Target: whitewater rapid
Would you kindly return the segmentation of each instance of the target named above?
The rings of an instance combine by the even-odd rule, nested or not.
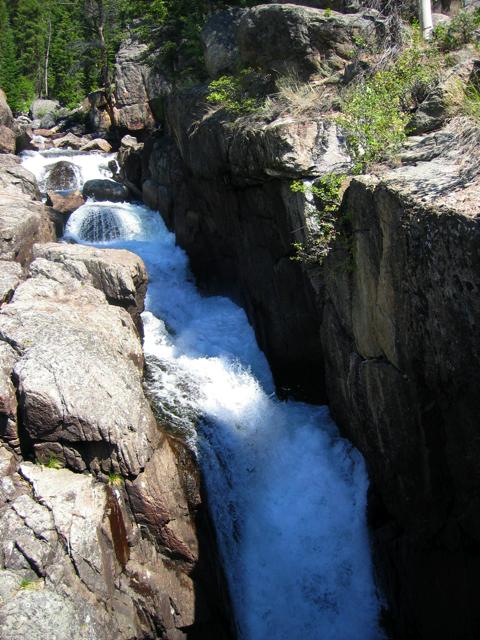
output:
[[[149,389],[157,406],[197,453],[208,490],[209,504],[230,589],[239,638],[245,640],[376,640],[383,637],[378,625],[380,602],[375,588],[366,520],[367,475],[361,455],[340,436],[326,408],[294,402],[280,402],[275,395],[271,373],[243,310],[224,297],[203,297],[196,289],[185,253],[176,245],[174,236],[167,230],[159,214],[143,206],[131,204],[87,203],[71,216],[64,235],[67,240],[132,250],[144,259],[150,278],[144,317]],[[116,231],[109,241],[101,241],[103,218],[113,219]]]

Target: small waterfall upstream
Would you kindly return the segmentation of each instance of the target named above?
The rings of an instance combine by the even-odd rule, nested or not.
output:
[[[367,475],[361,455],[339,435],[326,408],[294,402],[280,402],[275,395],[271,373],[243,310],[224,297],[203,297],[196,289],[184,252],[176,246],[174,236],[167,230],[159,214],[136,204],[87,203],[70,216],[64,237],[72,241],[129,249],[144,258],[150,279],[144,321],[149,390],[157,406],[198,455],[208,491],[210,507],[229,584],[239,638],[245,640],[376,640],[384,637],[378,626],[380,604],[374,583],[366,520]],[[94,173],[102,175],[105,157],[68,156],[79,167],[83,180]],[[37,154],[28,156],[24,164],[42,178],[50,158]]]

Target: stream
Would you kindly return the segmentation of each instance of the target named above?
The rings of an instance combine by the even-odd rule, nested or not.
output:
[[[144,316],[148,390],[158,410],[196,453],[205,479],[210,507],[231,595],[238,636],[241,640],[373,640],[383,638],[378,621],[381,604],[374,581],[366,517],[368,478],[362,457],[348,442],[340,437],[326,407],[277,400],[269,366],[243,310],[225,297],[204,297],[196,288],[185,253],[178,246],[158,214],[142,205],[87,202],[69,217],[64,240],[131,250],[143,258],[150,278]],[[22,164],[35,174],[41,187],[50,168],[61,159],[77,166],[80,188],[86,179],[111,177],[107,162],[113,157],[96,154],[26,152]]]

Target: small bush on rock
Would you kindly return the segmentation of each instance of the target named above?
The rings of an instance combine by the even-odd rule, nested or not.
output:
[[[462,11],[449,22],[438,24],[435,28],[433,33],[434,41],[440,50],[444,52],[453,51],[477,40],[476,36],[480,27],[480,9],[473,11]]]
[[[209,91],[207,95],[207,101],[211,104],[223,108],[232,115],[239,116],[248,114],[256,111],[261,105],[260,98],[250,95],[249,88],[254,73],[252,69],[242,69],[237,75],[225,75],[213,81],[209,85]]]
[[[312,264],[321,264],[330,252],[340,232],[341,222],[338,218],[338,214],[342,198],[342,189],[346,176],[332,173],[323,176],[312,184],[300,181],[294,181],[289,188],[295,193],[303,193],[307,201],[307,214],[313,218],[313,222],[310,226],[310,236],[307,245],[299,242],[293,244],[295,255],[291,259]]]
[[[347,140],[358,171],[362,171],[368,164],[386,159],[399,150],[407,136],[407,125],[411,117],[411,112],[417,105],[418,100],[437,79],[440,66],[438,55],[434,48],[422,45],[415,39],[389,66],[376,72],[369,77],[362,79],[345,93],[342,108],[342,115],[339,120],[347,135]]]

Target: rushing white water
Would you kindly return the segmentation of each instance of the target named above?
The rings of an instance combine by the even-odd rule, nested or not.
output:
[[[280,402],[275,396],[269,367],[243,311],[226,298],[201,296],[195,288],[184,252],[179,249],[157,213],[142,206],[127,204],[87,204],[74,212],[67,225],[66,238],[80,242],[93,241],[103,246],[128,248],[145,260],[150,279],[145,320],[145,352],[150,365],[149,385],[158,406],[197,451],[206,480],[210,504],[232,597],[239,637],[246,640],[375,640],[383,637],[378,627],[379,602],[373,579],[365,511],[368,480],[361,456],[338,434],[326,408],[294,402]],[[103,227],[102,217],[115,220],[117,234],[107,242],[99,243]]]
[[[93,153],[80,154],[74,151],[53,149],[41,152],[26,151],[22,154],[23,162],[23,166],[30,171],[36,176],[41,191],[46,191],[46,179],[51,168],[57,163],[61,161],[65,161],[74,164],[78,172],[78,188],[81,189],[86,181],[94,179],[111,178],[111,172],[108,166],[109,162],[115,158],[115,154]]]

